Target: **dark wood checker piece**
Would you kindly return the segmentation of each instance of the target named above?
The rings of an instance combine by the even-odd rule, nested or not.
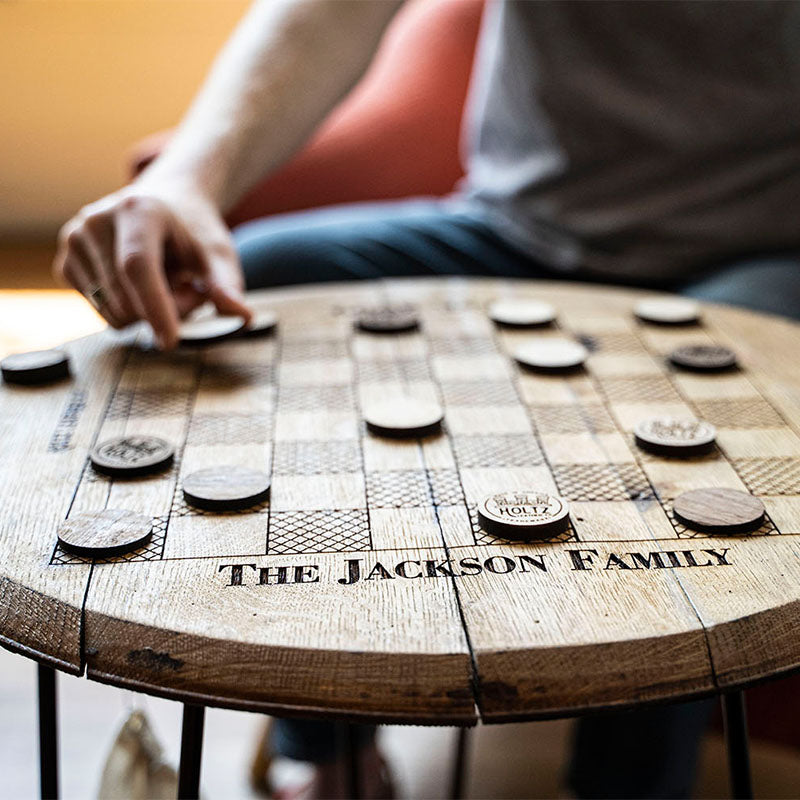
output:
[[[517,367],[510,355],[530,332],[493,326],[485,307],[510,289],[506,283],[447,279],[273,291],[257,299],[279,315],[277,333],[164,355],[125,345],[118,335],[101,334],[67,344],[74,378],[48,387],[0,387],[4,440],[0,639],[5,646],[92,678],[194,703],[374,720],[465,724],[547,716],[702,694],[745,684],[800,667],[800,642],[794,633],[800,614],[800,367],[795,358],[799,328],[791,323],[742,311],[703,306],[701,325],[672,328],[641,323],[632,312],[641,292],[552,283],[514,284],[558,309],[558,324],[537,334],[592,342],[586,365],[574,374],[536,374]],[[556,493],[570,503],[571,526],[548,542],[510,543],[479,529],[475,506],[485,494],[531,487]],[[153,538],[140,550],[96,563],[57,548],[56,531],[64,518],[105,507],[129,509],[154,519]],[[675,496],[708,486],[748,490],[764,501],[766,520],[756,531],[735,537],[701,534],[682,525],[671,510]],[[231,462],[272,473],[270,501],[241,512],[212,513],[188,507],[181,496],[181,479],[193,471]],[[413,442],[378,439],[365,431],[362,404],[405,391],[444,405],[443,433]],[[124,481],[96,474],[86,463],[95,442],[133,433],[161,437],[178,447],[174,464],[161,474]],[[638,450],[631,434],[639,420],[657,413],[705,418],[717,427],[717,450],[699,458],[669,460]],[[667,366],[668,355],[679,346],[701,342],[731,347],[742,369],[724,374],[688,373]],[[416,308],[420,329],[391,336],[359,331],[352,323],[359,310],[381,302]]]

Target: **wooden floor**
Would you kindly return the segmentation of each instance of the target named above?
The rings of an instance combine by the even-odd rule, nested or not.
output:
[[[60,675],[62,796],[66,798],[86,798],[96,794],[101,767],[118,726],[132,708],[144,708],[172,763],[178,763],[181,705],[123,691],[76,678]],[[468,796],[474,798],[541,798],[565,796],[561,780],[572,728],[570,721],[482,727],[473,736]],[[0,289],[26,290],[25,294],[7,293],[0,307],[1,325],[18,333],[20,339],[44,347],[98,329],[99,319],[78,296],[73,294],[68,307],[60,316],[53,314],[56,306],[62,307],[65,295],[51,292],[56,287],[49,273],[53,247],[46,244],[0,245]],[[37,795],[35,666],[30,661],[0,649],[0,773],[3,777],[3,796],[15,798]],[[213,710],[208,713],[203,766],[203,795],[207,798],[253,798],[247,782],[247,762],[263,719],[253,714]],[[382,740],[400,784],[400,797],[413,798],[445,797],[454,730],[390,726],[382,731]],[[755,792],[759,798],[790,798],[800,795],[800,753],[753,742]],[[709,736],[704,743],[697,798],[727,797],[723,747],[719,737]],[[48,290],[35,295],[40,314],[30,315],[30,290]],[[14,302],[24,296],[28,303]]]

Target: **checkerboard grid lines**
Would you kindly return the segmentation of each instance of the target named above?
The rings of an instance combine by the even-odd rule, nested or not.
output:
[[[126,363],[124,369],[139,372],[153,370],[159,371],[172,369],[175,364],[175,353],[148,347],[134,346],[129,349]],[[181,362],[196,369],[201,368],[203,356],[201,350],[192,350],[191,352],[187,351],[181,353]]]
[[[800,495],[800,461],[791,457],[778,457],[774,458],[734,459],[730,462],[752,494],[765,496],[784,495]]]
[[[322,339],[294,340],[283,340],[280,359],[284,362],[310,360],[342,359],[348,357],[348,345],[347,340],[327,338]]]
[[[134,390],[118,389],[112,399],[106,414],[106,420],[119,420],[131,417],[172,416],[181,416],[187,413],[194,394],[190,391],[179,391],[173,390],[169,392],[158,390],[138,389]]]
[[[270,415],[260,414],[244,414],[229,413],[225,414],[196,414],[192,415],[187,436],[187,444],[197,446],[205,446],[261,443],[269,441],[272,427],[272,419]]]
[[[607,397],[612,398],[615,403],[681,403],[681,398],[677,391],[668,379],[662,375],[639,375],[630,377],[611,377],[599,378],[600,384]]]
[[[548,405],[534,404],[527,406],[530,415],[537,429],[541,433],[574,434],[587,433],[612,433],[617,431],[617,427],[607,411],[603,406],[597,403],[569,404]]]
[[[76,555],[64,550],[57,541],[49,565],[70,565],[95,563],[104,564],[130,562],[153,561],[161,560],[163,556],[168,524],[168,517],[162,516],[153,518],[153,531],[150,540],[142,547],[123,555],[105,558],[93,559]]]
[[[493,468],[538,466],[545,463],[544,457],[536,438],[531,434],[495,434],[470,436],[456,435],[451,437],[457,463],[460,468]]]
[[[358,552],[371,550],[371,542],[367,509],[352,509],[350,510],[327,510],[296,512],[272,512],[269,516],[269,525],[267,541],[267,555],[279,555],[330,552]]]
[[[706,420],[719,428],[740,429],[778,428],[786,427],[784,421],[775,409],[768,403],[761,398],[701,401],[694,402],[701,418]]]
[[[293,475],[309,475],[355,473],[362,472],[362,457],[358,441],[353,439],[344,440],[276,441],[274,444],[272,474]]]
[[[242,386],[259,386],[275,383],[275,370],[272,363],[228,361],[222,364],[204,364],[199,383],[200,391],[204,388],[229,388],[233,385]]]
[[[800,466],[795,459],[788,457],[741,459],[727,458],[719,448],[715,446],[714,451],[696,460],[720,460],[729,463],[751,493],[764,496],[791,495],[800,493]],[[698,417],[706,419],[719,427],[732,429],[785,428],[785,422],[775,408],[758,391],[759,397],[724,400],[686,401],[696,410]],[[689,529],[676,519],[672,507],[675,497],[659,490],[658,498],[679,538],[698,538],[705,534]],[[748,537],[781,534],[767,513],[764,522],[758,529],[742,535]],[[676,369],[670,368],[666,374],[674,388]],[[653,458],[643,453],[644,457]]]
[[[580,502],[585,501],[616,501],[654,499],[654,494],[646,475],[635,462],[600,464],[553,464],[551,470],[561,496],[568,501]]]
[[[278,399],[279,410],[285,412],[293,412],[312,411],[321,409],[332,411],[352,411],[355,407],[355,399],[353,389],[350,384],[332,385],[309,385],[287,386],[282,387]]]
[[[485,337],[454,337],[450,338],[431,337],[427,339],[431,355],[436,356],[465,357],[496,354],[498,351],[493,339]]]
[[[476,505],[468,505],[467,507],[474,540],[477,546],[508,546],[510,540],[501,537],[497,537],[481,528],[478,517]],[[538,538],[530,540],[531,541],[550,543],[557,543],[576,542],[580,540],[571,522],[566,530],[551,537],[545,538]]]
[[[510,381],[466,381],[462,382],[440,382],[440,387],[444,401],[447,406],[467,406],[471,407],[492,406],[517,406],[519,402],[514,386]]]
[[[393,471],[372,471],[366,473],[366,487],[368,508],[422,508],[429,507],[432,502],[432,494],[425,470],[395,470]]]
[[[385,382],[420,381],[429,381],[433,378],[426,359],[414,359],[379,360],[375,359],[356,361],[359,383]]]
[[[589,334],[578,332],[577,337],[582,341],[586,340],[585,344],[591,350],[608,354],[633,355],[645,353],[645,350],[633,333],[618,332],[596,333]]]
[[[465,504],[465,497],[458,470],[454,469],[426,469],[427,475],[433,503],[435,507],[461,506]]]
[[[714,533],[693,530],[685,525],[676,518],[672,505],[672,503],[662,502],[662,506],[678,537],[682,539],[696,539],[706,538],[723,535],[733,536],[735,538],[747,538],[781,534],[768,515],[765,515],[765,520],[763,524],[755,530],[734,535]]]

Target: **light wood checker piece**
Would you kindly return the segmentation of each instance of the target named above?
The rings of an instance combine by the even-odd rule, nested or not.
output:
[[[559,317],[551,336],[577,338],[591,350],[582,373],[543,375],[521,370],[509,355],[531,333],[494,327],[484,309],[520,282],[448,279],[279,290],[255,297],[280,317],[274,338],[232,340],[204,349],[162,355],[133,347],[134,334],[102,333],[66,344],[74,378],[50,387],[0,387],[3,452],[0,456],[0,643],[76,674],[173,698],[228,707],[427,723],[500,722],[703,694],[800,668],[800,367],[796,357],[800,326],[732,308],[703,307],[702,325],[684,329],[649,325],[634,318],[633,306],[646,293],[573,284],[523,282],[524,293],[555,305]],[[519,544],[496,539],[477,528],[475,506],[485,494],[532,487],[556,493],[570,503],[572,526],[552,541]],[[56,548],[58,524],[71,515],[106,508],[126,508],[153,517],[153,537],[139,552],[91,562]],[[682,492],[708,486],[752,491],[766,505],[767,521],[754,533],[727,537],[695,533],[675,521],[671,501]],[[243,512],[216,514],[188,508],[181,496],[182,476],[226,462],[263,469],[273,476],[270,501]],[[177,444],[176,463],[163,474],[126,481],[95,475],[86,462],[94,442],[134,432],[159,436]],[[694,460],[668,460],[638,451],[631,435],[636,423],[656,413],[705,418],[718,428],[717,451]],[[359,417],[361,405],[395,393],[442,403],[445,431],[420,442],[382,440],[367,433]],[[736,351],[743,369],[722,375],[681,372],[666,365],[668,354],[683,343],[719,343]],[[419,309],[420,330],[391,337],[360,332],[351,323],[359,309],[387,302]]]

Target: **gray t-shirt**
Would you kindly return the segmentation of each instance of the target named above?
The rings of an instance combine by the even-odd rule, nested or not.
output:
[[[687,277],[706,264],[747,254],[800,248],[800,4],[791,2],[525,2],[490,0],[485,14],[469,102],[465,139],[468,169],[464,189],[507,237],[531,254],[562,270],[583,269],[601,276],[654,280]]]

